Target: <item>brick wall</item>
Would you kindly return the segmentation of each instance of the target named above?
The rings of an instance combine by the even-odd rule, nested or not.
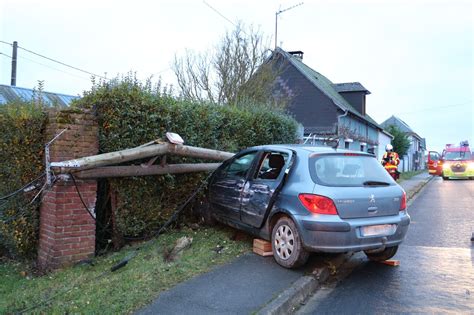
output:
[[[72,180],[61,181],[56,182],[54,186],[44,193],[40,210],[40,222],[38,260],[38,266],[42,269],[56,269],[93,256],[95,251],[95,232],[96,226],[95,221],[87,211],[82,202]],[[49,113],[49,120],[45,134],[47,142],[64,129],[69,128],[50,147],[50,158],[51,162],[62,161],[97,154],[98,150],[98,127],[94,116],[89,112],[79,112],[75,110],[65,110],[63,111],[53,111]],[[90,210],[95,211],[97,184],[96,180],[76,180],[80,192],[84,201]]]

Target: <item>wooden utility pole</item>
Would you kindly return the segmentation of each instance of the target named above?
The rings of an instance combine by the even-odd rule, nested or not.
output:
[[[230,158],[234,155],[233,153],[183,145],[178,145],[170,143],[161,143],[159,144],[154,144],[143,147],[143,146],[97,155],[61,162],[51,162],[50,165],[53,168],[60,168],[62,173],[69,172],[70,169],[82,170],[117,164],[125,162],[168,154],[195,158],[199,158],[208,160],[223,161]]]
[[[14,41],[13,44],[12,58],[11,77],[11,86],[16,86],[17,70],[17,49],[18,45],[17,41]]]
[[[74,174],[77,178],[82,179],[105,178],[119,177],[140,176],[171,174],[176,174],[198,172],[209,172],[214,170],[222,164],[220,163],[200,163],[196,164],[188,164],[166,165],[162,166],[158,165],[153,165],[145,167],[141,166],[117,166],[101,167],[80,171]]]

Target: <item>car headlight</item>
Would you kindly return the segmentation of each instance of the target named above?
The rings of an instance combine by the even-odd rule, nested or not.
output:
[[[474,162],[468,162],[467,164],[467,168],[471,170],[474,170]]]
[[[443,170],[449,170],[451,166],[449,163],[444,163],[443,166]]]

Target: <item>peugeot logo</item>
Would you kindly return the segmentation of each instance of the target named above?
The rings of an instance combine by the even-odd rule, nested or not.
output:
[[[373,194],[372,193],[369,197],[369,203],[375,203],[375,195]]]

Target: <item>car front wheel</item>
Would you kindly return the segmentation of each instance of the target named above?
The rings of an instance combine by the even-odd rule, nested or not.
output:
[[[273,256],[277,263],[286,268],[296,268],[305,264],[308,259],[309,254],[303,247],[298,231],[294,222],[289,217],[281,217],[272,229],[272,239],[271,237],[272,244]]]
[[[381,252],[373,253],[366,251],[365,252],[365,253],[369,260],[378,262],[387,260],[393,257],[396,253],[398,249],[398,246],[392,246],[394,247],[389,247],[382,251]]]

